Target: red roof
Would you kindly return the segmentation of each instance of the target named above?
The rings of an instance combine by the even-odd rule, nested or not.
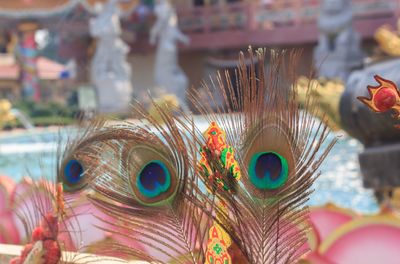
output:
[[[42,0],[0,0],[0,15],[3,17],[12,17],[16,18],[27,17],[31,18],[34,17],[48,17],[57,14],[61,14],[72,9],[77,7],[82,6],[88,11],[93,12],[96,3],[104,3],[108,0]],[[122,10],[124,14],[129,13],[135,8],[137,7],[141,0],[124,0],[119,3]]]
[[[44,57],[39,57],[37,60],[38,73],[41,80],[55,80],[59,79],[60,73],[65,70],[65,66],[61,64]],[[13,80],[17,80],[20,75],[20,67],[17,63],[14,56],[9,54],[0,54],[0,79]]]
[[[7,54],[0,54],[0,79],[8,79],[15,80],[19,78],[20,69],[18,64],[17,66],[14,56]]]
[[[64,65],[58,63],[47,58],[43,57],[39,57],[37,60],[37,64],[38,72],[40,79],[49,80],[54,80],[59,79],[61,72],[65,70],[65,69]]]

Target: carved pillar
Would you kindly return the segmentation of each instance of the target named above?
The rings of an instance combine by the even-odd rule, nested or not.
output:
[[[40,101],[41,97],[40,89],[38,72],[37,67],[37,48],[35,40],[35,34],[39,27],[38,23],[34,22],[26,22],[19,24],[18,28],[19,34],[19,42],[18,55],[20,60],[22,75],[22,81],[23,93],[24,97],[33,99],[35,101]]]

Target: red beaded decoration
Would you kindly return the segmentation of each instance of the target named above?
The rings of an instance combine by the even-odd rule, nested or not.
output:
[[[395,110],[395,119],[400,119],[400,92],[397,87],[396,84],[389,80],[385,79],[376,74],[374,77],[379,84],[378,86],[369,86],[367,87],[370,98],[366,97],[357,97],[357,98],[375,112],[382,113],[391,110]]]

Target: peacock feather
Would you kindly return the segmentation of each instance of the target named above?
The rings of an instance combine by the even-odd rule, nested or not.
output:
[[[265,50],[249,50],[250,65],[245,64],[245,55],[241,52],[235,77],[226,72],[218,75],[211,86],[204,84],[201,92],[195,91],[188,95],[193,106],[211,126],[206,131],[197,124],[193,115],[169,110],[164,106],[154,102],[151,116],[139,103],[134,109],[139,122],[112,124],[96,123],[65,152],[60,167],[59,180],[72,192],[86,187],[94,191],[89,194],[90,201],[108,217],[100,228],[121,238],[117,241],[111,241],[106,248],[109,253],[128,259],[138,258],[159,263],[216,263],[215,254],[229,254],[225,263],[295,263],[306,250],[304,246],[306,241],[304,223],[307,217],[307,200],[320,165],[335,142],[326,142],[329,131],[325,125],[299,109],[295,94],[291,89],[296,79],[295,73],[299,52],[272,51],[266,55]],[[137,243],[144,245],[141,249],[134,247]],[[223,241],[223,249],[217,241]]]
[[[60,144],[57,153],[57,170],[53,177],[33,181],[27,177],[16,189],[14,195],[13,212],[17,217],[17,224],[21,226],[25,232],[22,242],[25,244],[19,257],[12,259],[9,264],[27,264],[94,263],[98,261],[110,261],[114,264],[114,259],[105,256],[100,257],[81,253],[87,250],[82,244],[84,240],[79,220],[81,215],[75,212],[75,205],[80,191],[81,197],[88,193],[83,189],[88,189],[88,182],[92,180],[89,176],[93,174],[94,164],[98,164],[97,169],[104,169],[100,165],[103,155],[94,155],[96,149],[104,148],[106,140],[113,140],[117,134],[108,130],[104,120],[94,120],[88,124],[77,139],[68,141],[64,150]]]
[[[124,238],[126,243],[113,243],[109,246],[111,255],[117,251],[128,258],[137,258],[162,262],[166,260],[176,263],[204,263],[204,247],[209,224],[212,219],[211,209],[202,208],[205,194],[198,185],[196,169],[196,144],[191,140],[193,136],[189,125],[176,119],[172,114],[161,107],[156,106],[163,121],[163,125],[137,107],[138,114],[143,114],[143,121],[134,124],[126,123],[113,128],[124,134],[124,141],[108,141],[109,148],[116,152],[114,156],[120,155],[121,163],[105,162],[110,165],[95,176],[91,184],[96,193],[91,198],[94,204],[116,221],[105,222],[110,228],[106,230]],[[129,245],[129,241],[138,242],[144,245],[147,251],[139,250]]]
[[[14,211],[23,227],[26,233],[25,243],[20,256],[11,260],[9,264],[42,263],[50,264],[65,263],[75,263],[76,257],[70,255],[62,257],[63,251],[78,250],[74,246],[75,243],[74,238],[79,237],[79,223],[73,220],[75,216],[72,208],[70,208],[68,200],[64,196],[62,185],[55,183],[55,181],[48,181],[43,180],[34,182],[27,182],[23,194],[16,197],[17,202]]]
[[[305,113],[300,111],[294,93],[289,89],[296,79],[295,71],[298,52],[281,52],[271,51],[268,57],[269,67],[264,69],[266,55],[264,50],[258,50],[255,55],[250,48],[249,56],[252,61],[248,68],[245,64],[245,56],[240,53],[239,64],[236,75],[235,87],[227,71],[223,77],[219,74],[213,87],[203,86],[210,98],[200,102],[197,94],[192,94],[191,100],[195,107],[211,122],[218,122],[227,133],[227,144],[233,146],[241,172],[241,183],[234,194],[223,192],[217,193],[225,202],[228,210],[222,210],[218,213],[225,218],[221,223],[229,224],[226,229],[250,263],[294,263],[304,253],[302,246],[305,242],[305,230],[299,226],[307,218],[307,211],[304,205],[311,191],[311,186],[316,176],[317,169],[335,142],[329,142],[321,149],[328,135],[328,129],[324,125]],[[224,98],[223,102],[215,108],[216,98]]]

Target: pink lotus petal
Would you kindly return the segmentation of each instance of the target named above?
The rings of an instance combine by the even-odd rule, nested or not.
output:
[[[11,211],[6,211],[8,212],[4,212],[0,213],[0,243],[11,244],[19,244],[20,242],[20,237],[19,232],[16,226],[14,221],[13,214]]]
[[[0,176],[0,212],[2,212],[11,208],[11,198],[10,200],[11,194],[12,194],[15,187],[15,185],[12,179],[6,176]]]
[[[299,264],[336,264],[334,263],[333,263],[317,253],[318,252],[312,252],[306,256]]]
[[[374,264],[378,263],[393,264],[399,263],[400,255],[399,244],[400,246],[400,220],[390,215],[380,215],[382,216],[367,217],[361,218],[350,222],[342,226],[331,234],[322,244],[320,248],[320,253],[325,257],[334,263],[347,264],[361,263],[366,264]]]
[[[328,204],[322,207],[317,207],[311,208],[309,216],[312,224],[318,236],[319,241],[324,241],[331,233],[342,225],[352,220],[356,215],[350,211],[336,206],[332,204]]]

